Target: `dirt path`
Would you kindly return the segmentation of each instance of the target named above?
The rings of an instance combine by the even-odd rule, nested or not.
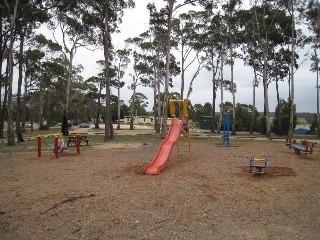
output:
[[[178,156],[175,148],[167,166],[161,174],[154,176],[142,174],[144,166],[153,159],[159,145],[151,143],[145,145],[137,143],[126,143],[119,145],[99,145],[83,151],[80,156],[65,156],[56,160],[47,153],[40,160],[32,153],[25,153],[0,159],[0,239],[278,239],[320,239],[320,180],[319,173],[320,161],[319,152],[312,155],[296,155],[280,143],[256,141],[252,143],[239,143],[237,147],[228,148],[212,143],[192,143],[192,153]],[[249,157],[251,155],[269,155],[268,175],[253,175],[249,173]]]

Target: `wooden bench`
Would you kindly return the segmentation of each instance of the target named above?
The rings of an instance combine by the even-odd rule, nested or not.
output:
[[[37,136],[28,135],[24,135],[23,138],[26,140],[37,139]]]
[[[274,139],[275,140],[285,140],[288,138],[284,137],[270,137],[270,139],[269,137],[270,141]]]
[[[257,138],[257,136],[235,136],[235,138],[239,139],[243,138],[241,139],[251,139],[254,140],[252,139]]]

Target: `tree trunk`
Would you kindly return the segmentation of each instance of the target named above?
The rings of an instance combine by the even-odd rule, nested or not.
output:
[[[63,117],[62,128],[61,132],[66,136],[69,135],[69,121],[68,123],[69,117],[68,119],[70,96],[70,92],[72,80],[73,61],[74,53],[74,49],[73,47],[70,51],[69,56],[68,70],[67,77],[67,82],[66,86],[64,103],[63,110]]]
[[[102,89],[102,85],[100,82],[99,87],[98,101],[97,106],[97,112],[95,122],[95,128],[97,129],[101,128],[99,126],[100,120],[99,122],[100,117],[101,105],[101,95]]]
[[[7,131],[8,143],[6,143],[10,146],[15,145],[14,131],[13,116],[13,95],[12,91],[13,79],[13,55],[14,35],[14,31],[16,15],[17,14],[18,0],[15,1],[15,2],[13,15],[11,15],[10,24],[10,43],[8,53],[9,76],[8,81],[8,110],[7,125],[8,123]]]
[[[166,51],[166,72],[165,79],[164,98],[163,106],[162,119],[161,138],[164,139],[167,135],[167,122],[168,106],[169,98],[168,100],[169,94],[169,89],[170,69],[170,47],[171,49],[170,43],[172,24],[172,16],[173,8],[175,0],[168,0],[168,8],[169,12],[168,21],[168,30],[167,34]]]
[[[294,128],[293,130],[294,109],[294,73],[295,55],[295,24],[294,5],[294,0],[291,0],[292,18],[292,36],[291,52],[292,50],[291,57],[291,97],[289,102],[290,104],[290,118],[289,123],[288,136],[292,136]]]
[[[109,4],[109,0],[105,0],[104,3],[104,23],[103,40],[104,50],[105,66],[104,71],[106,86],[106,102],[105,123],[105,131],[104,142],[109,142],[110,138],[110,134],[111,116],[110,110],[111,108],[111,101],[110,88],[109,67],[109,38],[111,38],[109,31]]]
[[[223,56],[224,58],[223,53],[222,51],[221,54],[221,58],[220,73],[221,77],[220,82],[220,96],[221,94],[220,103],[220,108],[219,125],[217,131],[218,132],[222,131],[221,130],[223,118],[223,76],[224,78],[223,74],[224,62]]]
[[[2,88],[1,86],[4,85],[3,79],[1,77],[0,79],[0,139],[3,138],[4,138],[3,127],[4,129],[4,117],[2,109]],[[2,76],[2,63],[4,59],[3,58],[3,47],[4,45],[2,41],[2,38],[0,38],[0,72],[0,76]],[[2,26],[3,20],[2,15],[0,15],[0,26]],[[2,37],[2,27],[0,27],[0,34]]]
[[[157,92],[158,90],[157,99],[157,127],[156,132],[159,133],[160,133],[162,124],[161,119],[162,119],[161,117],[162,107],[160,95],[161,94],[160,83],[159,70],[160,64],[158,67],[157,87]]]
[[[184,55],[184,45],[183,40],[182,38],[181,54],[181,88],[180,92],[182,101],[184,97],[184,91],[185,75],[185,71],[184,66],[185,62]],[[182,37],[183,39],[183,36]]]
[[[27,114],[27,100],[28,84],[27,85],[28,81],[26,74],[25,73],[24,80],[24,86],[23,101],[21,121],[22,121],[22,132],[25,132],[26,112]]]
[[[282,116],[281,118],[282,113],[282,109],[280,99],[279,92],[278,79],[276,79],[276,91],[277,99],[277,103],[278,109],[277,107],[278,123],[278,127],[280,134],[281,137],[282,135],[282,130],[281,132],[282,126],[282,120],[281,122]]]
[[[7,116],[7,109],[8,91],[8,84],[6,81],[4,84],[4,94],[2,106],[0,114],[0,138],[4,139],[4,122]],[[9,64],[7,64],[6,79],[8,79],[8,74]]]
[[[119,131],[120,127],[120,122],[121,106],[120,92],[121,86],[121,80],[120,82],[121,78],[120,76],[121,66],[121,61],[119,61],[117,77],[117,94],[118,98],[117,107],[117,128]]]
[[[136,80],[134,76],[133,92],[131,102],[130,121],[130,130],[134,130],[134,121],[135,109],[135,105],[136,89],[136,83],[137,85]]]
[[[39,130],[44,129],[43,120],[44,110],[43,112],[44,104],[44,92],[42,80],[40,77],[39,84],[39,109],[38,116]]]
[[[317,132],[316,134],[318,139],[320,139],[320,121],[319,104],[320,106],[319,97],[319,87],[320,89],[319,82],[319,65],[317,52],[318,44],[318,36],[317,39],[317,45],[316,43],[317,48],[314,49],[316,62],[316,81],[317,97]]]
[[[254,125],[255,121],[255,112],[256,98],[256,94],[257,78],[257,74],[255,66],[254,68],[254,73],[253,90],[253,108],[251,116],[250,133],[251,134],[253,134]]]
[[[215,113],[216,109],[215,111],[216,94],[216,86],[215,73],[213,53],[212,51],[211,56],[212,73],[212,85],[213,83],[212,92],[212,123],[212,127],[211,132],[213,132],[214,133],[216,128],[215,115],[216,117]]]
[[[153,91],[153,103],[154,101],[153,108],[154,124],[154,128],[157,132],[158,121],[157,110],[157,68],[158,67],[154,66],[154,74]],[[157,60],[155,61],[157,62]],[[157,65],[157,63],[155,64]]]
[[[231,75],[231,86],[232,96],[233,102],[232,100],[233,105],[232,110],[232,120],[231,135],[236,135],[236,130],[235,126],[236,120],[236,104],[235,99],[234,82],[234,70],[233,53],[233,40],[232,38],[231,27],[229,23],[229,28],[230,52],[230,59],[231,67],[230,65]]]
[[[264,71],[263,78],[264,96],[264,107],[265,111],[266,129],[266,136],[269,137],[271,136],[270,125],[270,116],[268,98],[268,86],[267,69],[267,59],[266,48],[266,44],[265,44],[263,52],[264,63],[263,70]]]
[[[18,70],[19,68],[18,79],[17,97],[16,116],[16,130],[17,142],[24,142],[24,141],[21,128],[21,109],[22,111],[21,104],[21,93],[23,74],[23,62],[24,42],[24,37],[25,39],[24,33],[24,29],[20,34],[20,39],[19,58],[19,65]]]

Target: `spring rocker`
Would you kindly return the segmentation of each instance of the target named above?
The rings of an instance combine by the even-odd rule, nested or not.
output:
[[[69,149],[67,146],[63,146],[63,148],[59,149],[59,145],[58,142],[59,136],[55,136],[54,143],[53,147],[50,147],[47,142],[43,140],[41,135],[38,135],[37,139],[38,145],[37,143],[38,149],[38,157],[41,157],[42,155],[42,142],[44,142],[50,150],[50,151],[52,150],[54,154],[55,158],[59,158],[59,156],[62,157],[64,152],[65,151]],[[71,155],[79,155],[80,153],[80,138],[79,134],[77,134],[76,143],[76,153],[69,153],[68,156]]]
[[[268,156],[260,157],[258,157],[250,156],[250,173],[267,174],[267,164],[269,159]]]
[[[230,123],[231,119],[230,112],[226,113],[225,113],[223,117],[223,134],[222,138],[223,140],[223,144],[227,146],[228,148],[230,145]]]

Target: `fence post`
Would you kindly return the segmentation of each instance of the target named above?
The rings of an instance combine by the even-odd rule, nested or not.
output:
[[[55,158],[58,158],[59,154],[58,145],[58,136],[55,136],[54,144],[55,154]]]
[[[42,142],[41,135],[38,135],[37,140],[38,138],[38,157],[41,157],[41,153],[42,151],[41,146],[42,148]]]
[[[80,136],[78,132],[77,134],[77,141],[76,142],[77,146],[76,144],[77,148],[77,154],[80,154]]]

